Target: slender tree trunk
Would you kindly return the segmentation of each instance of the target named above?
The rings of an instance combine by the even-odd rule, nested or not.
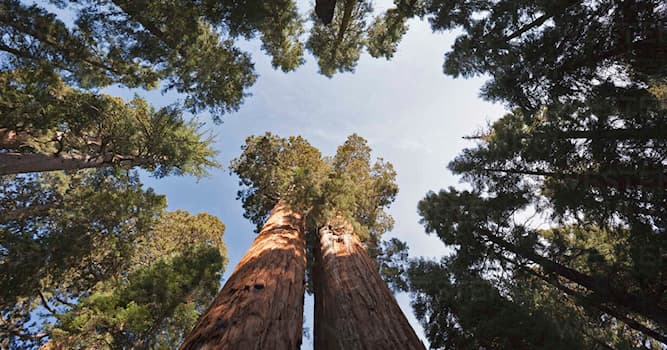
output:
[[[306,259],[304,229],[304,221],[301,215],[290,210],[282,200],[274,208],[268,220],[248,251],[239,263],[212,304],[199,320],[197,324],[181,346],[181,350],[199,349],[290,350],[298,349],[301,345],[304,301]]]
[[[616,172],[590,173],[582,173],[578,174],[574,173],[543,171],[544,170],[488,168],[481,168],[474,171],[495,173],[502,172],[509,174],[516,174],[541,176],[557,178],[571,181],[575,184],[581,183],[599,187],[611,187],[619,189],[633,188],[639,186],[649,188],[660,188],[667,189],[667,174],[662,169],[642,170],[631,170],[625,171],[622,169]]]
[[[622,307],[632,312],[642,316],[654,322],[661,327],[667,327],[667,310],[660,306],[652,303],[644,298],[637,296],[619,288],[610,281],[590,276],[544,257],[531,250],[513,244],[489,232],[483,233],[482,234],[486,240],[498,246],[523,258],[530,260],[539,265],[547,273],[555,274],[589,290],[596,297]]]
[[[6,153],[0,153],[0,175],[5,175],[62,170],[73,170],[91,168],[97,168],[115,165],[121,165],[136,166],[149,163],[149,161],[145,159],[133,157],[124,157],[116,155],[109,155],[105,157],[92,157],[87,155],[77,154],[68,154],[56,155],[40,153],[23,153],[10,152]]]
[[[620,141],[627,140],[644,140],[663,139],[667,137],[667,133],[660,127],[648,127],[650,128],[632,129],[610,129],[588,130],[573,130],[546,132],[535,132],[531,134],[525,134],[525,136],[517,138],[517,140],[525,140],[535,138],[551,140],[572,139],[587,139],[592,141],[601,140],[616,140]],[[479,135],[465,136],[461,138],[471,140],[483,140],[487,139],[488,135],[483,134]]]
[[[59,206],[61,204],[60,200],[46,204],[33,204],[29,206],[15,209],[7,211],[0,210],[0,224],[4,224],[10,221],[18,220],[35,217],[47,215],[50,210]]]
[[[653,338],[658,341],[667,344],[667,335],[660,334],[659,332],[649,328],[638,321],[629,317],[622,312],[612,307],[606,305],[596,298],[588,296],[584,296],[580,293],[560,283],[557,278],[544,276],[536,272],[529,268],[524,268],[534,275],[555,287],[559,290],[573,298],[575,302],[580,305],[593,307],[615,318],[629,327],[648,336]]]
[[[338,226],[325,226],[319,230],[320,246],[315,248],[316,260],[313,277],[315,296],[314,347],[319,350],[396,349],[425,349],[423,345],[410,325],[386,284],[382,279],[375,263],[369,256],[349,224]]]

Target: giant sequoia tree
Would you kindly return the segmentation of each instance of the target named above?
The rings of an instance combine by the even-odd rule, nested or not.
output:
[[[300,345],[305,271],[307,264],[306,253],[311,264],[310,278],[316,297],[315,340],[318,348],[349,349],[381,347],[418,349],[423,347],[400,310],[367,250],[376,251],[382,233],[391,228],[392,220],[383,210],[392,202],[397,190],[392,165],[381,160],[371,164],[369,148],[361,137],[352,134],[332,158],[324,157],[301,137],[280,138],[270,134],[248,138],[241,156],[232,162],[231,168],[240,178],[243,188],[239,193],[247,217],[258,225],[259,235],[208,311],[204,314],[184,345],[184,349],[197,348],[206,344],[222,344],[229,347],[262,348],[267,346],[284,349]]]

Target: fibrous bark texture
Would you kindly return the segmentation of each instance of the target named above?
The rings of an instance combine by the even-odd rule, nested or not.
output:
[[[401,310],[388,287],[379,274],[376,263],[369,256],[349,224],[342,224],[338,226],[329,225],[319,229],[320,247],[315,249],[316,259],[314,275],[315,303],[314,343],[317,350],[398,349],[425,349]]]
[[[301,215],[289,209],[282,201],[273,210],[269,218],[251,247],[239,263],[210,307],[202,316],[193,330],[181,346],[181,350],[200,349],[255,349],[290,350],[297,349],[301,346],[304,301],[306,258],[304,232],[304,222]]]

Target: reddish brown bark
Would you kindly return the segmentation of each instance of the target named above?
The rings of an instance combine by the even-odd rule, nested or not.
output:
[[[269,218],[251,247],[239,263],[212,304],[202,316],[180,349],[184,350],[197,349],[269,349],[276,350],[297,349],[301,346],[304,301],[306,258],[304,232],[304,221],[301,215],[291,210],[281,201],[273,210]]]
[[[321,350],[394,349],[425,349],[401,310],[388,287],[379,274],[376,264],[370,257],[349,224],[343,224],[339,226],[326,226],[320,229],[320,247],[315,249],[316,259],[314,278],[315,300],[314,341],[315,349]]]

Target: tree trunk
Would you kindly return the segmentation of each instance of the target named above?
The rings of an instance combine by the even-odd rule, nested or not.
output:
[[[410,325],[386,284],[382,279],[375,263],[369,256],[349,224],[345,224],[337,227],[325,226],[319,230],[320,246],[315,248],[316,259],[313,276],[315,295],[314,348],[320,350],[395,349],[425,349],[423,345]]]
[[[301,345],[304,301],[306,259],[304,229],[304,221],[301,215],[290,210],[282,200],[274,208],[269,218],[251,247],[239,263],[212,304],[199,320],[197,324],[181,346],[181,350],[199,349],[288,350],[299,349]]]
[[[667,327],[667,309],[619,288],[610,281],[590,276],[544,257],[531,250],[513,244],[497,236],[490,232],[481,233],[486,240],[504,249],[521,257],[532,261],[540,266],[546,273],[555,274],[589,290],[596,297],[622,307],[632,312],[642,316],[654,322],[661,327]]]
[[[333,18],[335,11],[336,0],[316,0],[315,12],[322,22],[326,25],[330,24]]]
[[[667,335],[660,334],[659,332],[649,328],[638,321],[629,317],[622,312],[612,307],[606,305],[601,301],[596,298],[589,296],[585,296],[578,292],[562,284],[557,278],[545,276],[536,272],[529,268],[522,268],[522,270],[526,271],[548,283],[572,298],[579,305],[585,307],[589,306],[597,309],[615,318],[629,327],[654,339],[663,343],[667,344]]]
[[[632,140],[645,141],[657,139],[663,139],[667,136],[665,131],[659,127],[650,127],[638,129],[609,129],[587,130],[571,130],[547,132],[534,132],[531,134],[524,134],[525,136],[516,138],[519,140],[527,140],[534,138],[551,140],[572,139],[605,140],[616,140],[620,141],[627,140]],[[466,136],[461,138],[471,140],[487,140],[488,134]]]
[[[667,174],[663,169],[639,170],[620,170],[616,172],[590,173],[582,173],[578,174],[574,173],[544,171],[542,170],[518,169],[488,168],[481,168],[475,171],[492,173],[503,172],[509,174],[513,174],[528,175],[550,177],[572,181],[575,185],[580,183],[598,187],[610,187],[622,190],[628,188],[642,187],[649,188],[660,188],[667,189]]]
[[[63,170],[73,170],[89,168],[97,168],[115,165],[123,165],[136,166],[149,163],[149,160],[133,157],[126,157],[115,155],[109,155],[105,157],[92,157],[87,155],[77,154],[71,154],[55,155],[39,153],[21,153],[9,152],[7,153],[0,153],[0,175],[5,175]]]

